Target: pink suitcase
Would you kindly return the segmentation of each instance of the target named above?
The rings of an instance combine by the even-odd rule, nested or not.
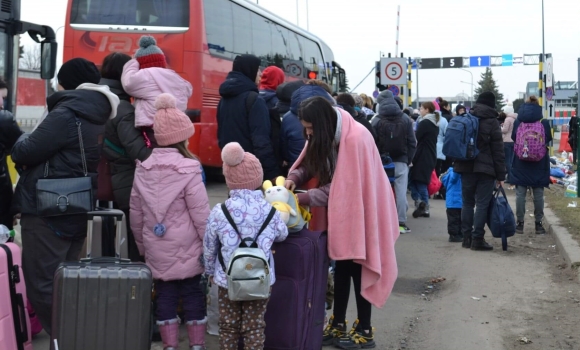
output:
[[[27,302],[26,289],[21,268],[21,250],[16,244],[10,243],[0,244],[0,342],[2,350],[32,350],[33,348],[31,340],[29,314],[26,306]]]

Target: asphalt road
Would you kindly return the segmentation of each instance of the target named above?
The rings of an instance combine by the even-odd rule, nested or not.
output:
[[[434,199],[431,203],[431,218],[414,219],[409,215],[408,225],[413,232],[401,236],[396,245],[399,276],[393,292],[384,310],[373,309],[373,325],[378,349],[548,349],[580,349],[580,288],[577,278],[566,266],[557,251],[552,237],[532,234],[533,219],[528,220],[526,228],[530,231],[510,239],[510,249],[504,253],[498,240],[485,236],[496,248],[491,252],[476,252],[461,248],[461,244],[447,243],[445,205],[444,201]],[[207,188],[212,206],[224,200],[228,195],[224,184],[210,183]],[[48,337],[43,333],[34,339],[35,350],[48,350]],[[348,316],[349,324],[356,318],[355,299],[351,297]],[[207,336],[207,349],[218,349],[216,337]],[[183,329],[181,349],[187,349],[187,338]],[[152,349],[162,349],[161,343],[154,343]],[[515,199],[510,197],[510,202],[515,209]]]

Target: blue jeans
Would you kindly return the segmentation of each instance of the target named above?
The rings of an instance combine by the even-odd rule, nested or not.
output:
[[[505,163],[506,165],[507,179],[506,183],[511,183],[512,178],[511,177],[511,170],[513,161],[514,153],[514,142],[504,142]]]
[[[410,185],[411,192],[411,196],[414,201],[422,201],[426,203],[427,204],[429,204],[429,199],[428,188],[427,184],[415,181],[416,180],[411,180]]]
[[[182,280],[165,281],[159,280],[155,281],[155,286],[157,297],[157,305],[156,316],[158,321],[174,320],[177,316],[177,310],[180,297],[182,300],[183,310],[185,314],[185,321],[192,321],[203,320],[206,314],[206,296],[200,284],[201,280],[201,274],[194,277]]]

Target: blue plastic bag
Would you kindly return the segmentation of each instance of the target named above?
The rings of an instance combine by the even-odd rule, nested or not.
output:
[[[565,177],[565,173],[559,168],[551,168],[550,171],[550,176],[559,178],[563,178]]]

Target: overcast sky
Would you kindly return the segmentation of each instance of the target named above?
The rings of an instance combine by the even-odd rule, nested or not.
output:
[[[296,1],[299,2],[299,25],[306,29],[306,6],[308,2],[310,31],[325,41],[332,49],[336,60],[345,68],[351,88],[358,84],[374,65],[381,51],[395,53],[397,5],[401,5],[399,49],[407,57],[420,57],[424,58],[512,54],[516,56],[542,52],[541,0],[355,0],[258,0],[260,5],[293,23],[297,20]],[[577,24],[580,19],[580,0],[545,0],[545,51],[553,54],[555,79],[563,81],[578,80],[577,60],[580,56],[580,28]],[[419,70],[419,96],[438,96],[449,97],[462,93],[471,94],[471,76],[468,72],[456,69]],[[52,26],[55,30],[64,24],[67,0],[22,0],[22,19]],[[493,72],[502,93],[511,101],[517,97],[518,92],[524,92],[527,81],[537,81],[538,66],[520,66],[510,67],[494,67]],[[370,75],[356,91],[370,93],[374,90],[374,74]],[[469,68],[476,85],[483,68]],[[61,45],[63,30],[59,30],[57,37]]]

